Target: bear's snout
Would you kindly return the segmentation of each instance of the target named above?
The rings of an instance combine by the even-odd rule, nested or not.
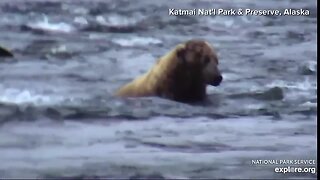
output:
[[[214,86],[219,86],[223,79],[224,78],[220,75],[216,77],[215,77],[212,82],[211,85]]]

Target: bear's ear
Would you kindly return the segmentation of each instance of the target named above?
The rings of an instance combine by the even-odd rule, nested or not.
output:
[[[176,53],[177,56],[180,61],[185,62],[186,60],[185,59],[185,55],[186,51],[185,48],[181,47],[183,48],[179,48]]]

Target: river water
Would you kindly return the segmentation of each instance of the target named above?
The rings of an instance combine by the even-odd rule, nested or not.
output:
[[[9,49],[15,54],[14,58],[0,58],[0,178],[19,178],[72,177],[76,179],[88,177],[95,178],[228,178],[316,178],[318,173],[275,173],[275,168],[289,165],[254,164],[251,160],[299,159],[316,160],[317,108],[317,9],[316,1],[293,0],[247,1],[180,1],[115,0],[97,1],[79,1],[1,0],[0,5],[0,45]],[[217,48],[224,80],[219,87],[207,87],[210,103],[202,105],[190,105],[157,98],[135,98],[123,99],[112,96],[116,89],[150,68],[160,56],[166,53],[177,44],[194,38],[205,39]],[[310,16],[168,16],[168,8],[192,9],[197,8],[232,8],[271,9],[302,8],[310,11]],[[307,164],[291,167],[315,167]]]

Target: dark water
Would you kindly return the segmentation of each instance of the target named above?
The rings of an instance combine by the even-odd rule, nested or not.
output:
[[[101,1],[16,1],[2,0],[0,4],[0,45],[12,50],[15,55],[14,59],[0,58],[0,177],[50,177],[143,178],[317,178],[317,173],[275,173],[273,169],[284,165],[253,165],[251,159],[316,159],[317,69],[316,53],[317,23],[316,1],[291,0],[275,1],[131,1],[127,0]],[[193,38],[202,38],[213,44],[218,51],[224,80],[220,87],[208,87],[210,104],[194,106],[157,98],[122,99],[113,97],[113,93],[119,87],[150,68],[156,60],[177,44]],[[192,9],[197,8],[233,8],[272,9],[301,8],[310,10],[310,16],[168,16],[168,8]],[[315,167],[303,165],[299,167]]]

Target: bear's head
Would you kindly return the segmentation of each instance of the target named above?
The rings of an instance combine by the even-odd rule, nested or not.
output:
[[[202,82],[206,83],[207,85],[218,86],[222,82],[223,78],[218,67],[218,59],[217,54],[215,50],[208,42],[201,40],[189,40],[184,45],[177,49],[177,56],[179,61],[181,65],[186,67],[186,69],[191,75],[199,77],[197,78],[202,78]]]
[[[206,85],[219,86],[223,78],[218,68],[218,58],[216,52],[212,46],[208,42],[201,40],[196,40],[194,39],[178,45],[170,54],[174,56],[172,58],[164,57],[169,61],[164,61],[164,64],[167,64],[166,68],[158,68],[161,69],[167,69],[166,72],[167,72],[165,77],[166,81],[162,81],[159,85],[157,89],[158,95],[172,99],[177,101],[186,102],[192,102],[201,101],[206,98]]]

